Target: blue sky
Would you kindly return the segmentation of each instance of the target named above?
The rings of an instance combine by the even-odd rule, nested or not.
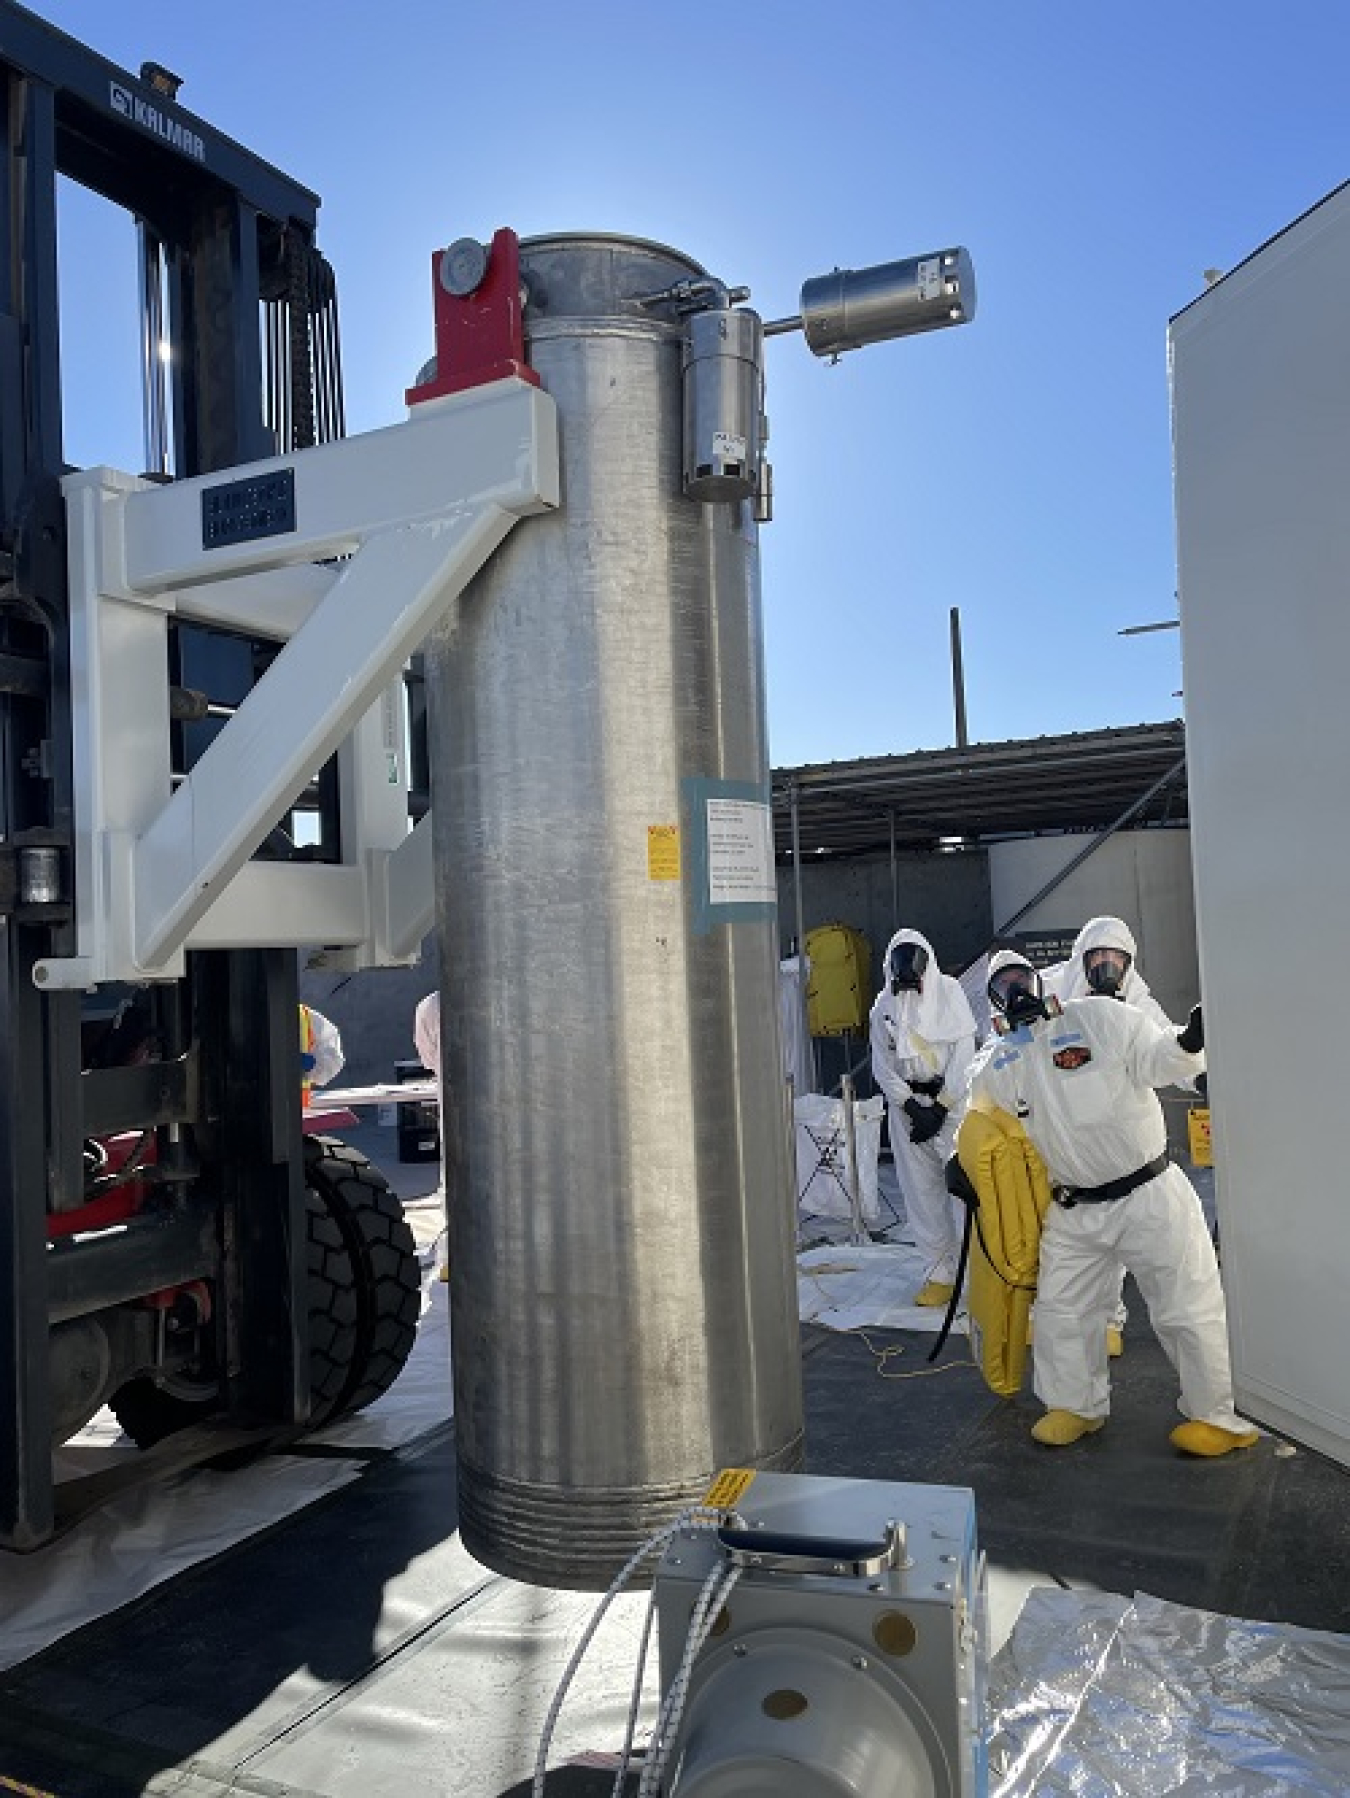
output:
[[[32,10],[125,67],[153,58],[185,77],[181,102],[321,194],[320,241],[338,273],[350,429],[372,428],[402,416],[402,391],[430,349],[430,251],[459,236],[589,229],[630,233],[675,244],[751,297],[767,318],[795,312],[803,278],[962,242],[975,259],[980,311],[972,325],[817,363],[797,334],[768,344],[776,519],[762,535],[772,761],[779,765],[935,747],[953,742],[948,608],[961,607],[971,738],[996,741],[1178,716],[1179,634],[1118,638],[1121,626],[1168,617],[1175,603],[1165,334],[1169,317],[1202,290],[1206,268],[1228,269],[1350,174],[1350,7],[1345,0],[1150,0],[857,0],[836,12],[797,0],[716,8],[522,0],[508,9],[452,0],[240,0],[210,8],[175,0],[41,0]],[[70,459],[140,466],[139,404],[130,372],[136,313],[129,226],[72,201],[64,224],[63,265],[98,310],[69,305]]]

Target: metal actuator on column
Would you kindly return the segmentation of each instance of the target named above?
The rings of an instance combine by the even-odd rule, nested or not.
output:
[[[739,304],[750,292],[713,279],[687,280],[639,300],[646,309],[668,305],[685,318],[683,490],[688,498],[710,503],[754,499],[759,520],[771,517],[772,475],[763,453],[768,433],[764,407],[763,338],[801,329],[813,354],[837,360],[844,352],[882,341],[970,322],[976,305],[973,265],[966,249],[954,247],[860,270],[839,270],[803,283],[799,315],[765,324],[756,312]]]
[[[683,324],[683,492],[693,501],[737,504],[750,499],[761,522],[772,515],[772,473],[764,454],[768,433],[764,404],[763,338],[801,329],[813,354],[836,360],[846,351],[895,338],[966,323],[973,319],[976,301],[973,265],[965,248],[953,247],[858,270],[837,269],[802,284],[799,314],[767,324],[743,303],[751,291],[708,276],[681,280],[657,292],[635,297],[644,310],[670,309]],[[510,230],[498,230],[489,246],[467,236],[452,243],[435,257],[436,353],[408,394],[410,405],[510,371],[535,379],[526,361],[525,327],[529,293],[520,276],[518,241]]]

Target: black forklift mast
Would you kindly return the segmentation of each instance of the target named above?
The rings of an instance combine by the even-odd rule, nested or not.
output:
[[[73,804],[58,292],[58,176],[71,179],[131,213],[140,237],[148,476],[160,480],[210,472],[342,434],[331,277],[313,245],[317,198],[176,104],[176,78],[150,64],[133,77],[8,0],[0,0],[0,92],[6,165],[0,195],[0,1102],[0,1548],[31,1549],[54,1527],[48,1341],[51,1325],[208,1275],[217,1282],[216,1349],[228,1415],[268,1422],[302,1421],[307,1403],[304,1217],[295,953],[286,949],[189,953],[187,979],[137,994],[151,1021],[147,1060],[106,1067],[91,1064],[80,995],[38,991],[32,976],[38,958],[72,953]],[[127,1130],[155,1131],[159,1172],[152,1212],[119,1230],[49,1239],[49,1217],[82,1206],[85,1140]],[[168,678],[205,691],[238,685],[241,648],[255,679],[267,650],[180,628]],[[210,740],[210,719],[175,726],[175,767],[186,770]]]

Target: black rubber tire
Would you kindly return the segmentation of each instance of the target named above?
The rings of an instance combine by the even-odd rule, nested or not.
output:
[[[146,1376],[127,1382],[111,1396],[108,1403],[123,1431],[140,1449],[148,1449],[171,1434],[206,1421],[219,1409],[215,1400],[196,1402],[185,1400],[164,1390]]]
[[[413,1239],[398,1199],[383,1176],[364,1156],[336,1138],[304,1137],[308,1239],[311,1429],[365,1407],[387,1390],[404,1366],[415,1341],[420,1305],[420,1275]],[[143,1377],[124,1384],[108,1401],[123,1430],[143,1449],[171,1434],[206,1420],[219,1409],[216,1400],[187,1401]]]
[[[305,1137],[307,1190],[311,1201],[309,1219],[311,1424],[315,1425],[363,1408],[385,1392],[402,1369],[414,1345],[420,1308],[420,1275],[414,1242],[399,1201],[384,1178],[359,1152],[334,1137]]]

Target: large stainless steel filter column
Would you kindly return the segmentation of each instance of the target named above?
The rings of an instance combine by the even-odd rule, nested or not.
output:
[[[599,1588],[645,1537],[731,1464],[790,1470],[800,1465],[803,1441],[793,1231],[779,1020],[757,536],[750,499],[719,497],[753,488],[759,451],[757,318],[724,309],[730,332],[692,321],[675,292],[705,283],[704,270],[677,252],[633,239],[565,235],[521,244],[528,357],[560,410],[563,507],[518,527],[428,646],[457,1443],[461,1524],[466,1545],[493,1569],[539,1583]],[[723,352],[752,366],[752,429],[715,432],[684,466],[684,363],[697,392],[727,386],[726,371],[697,365]]]

